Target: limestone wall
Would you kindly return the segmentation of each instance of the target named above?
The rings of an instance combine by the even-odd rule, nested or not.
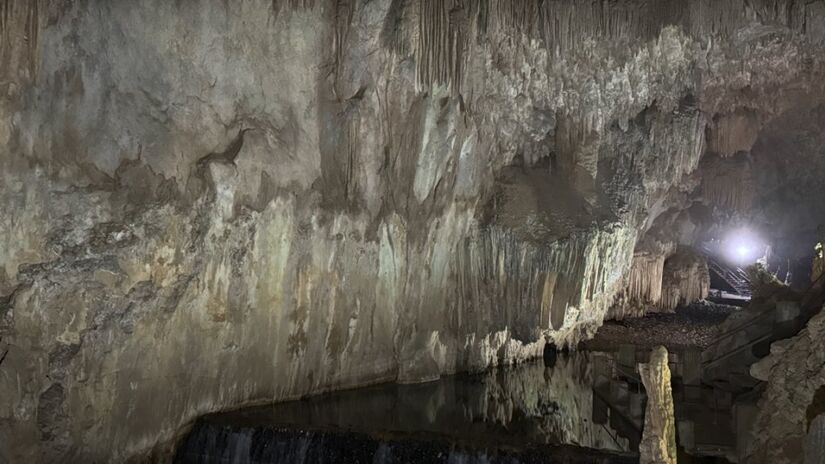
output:
[[[11,462],[122,461],[169,440],[199,413],[387,380],[422,381],[450,372],[512,362],[539,354],[544,333],[569,344],[593,334],[624,285],[638,237],[673,201],[673,193],[696,167],[705,148],[706,123],[743,105],[773,107],[785,88],[816,90],[821,61],[812,44],[823,38],[804,28],[823,12],[794,2],[787,9],[756,2],[599,2],[421,1],[263,1],[225,2],[2,0],[0,12],[0,459]],[[524,191],[502,203],[502,174],[506,167],[527,170],[534,181],[515,181]]]

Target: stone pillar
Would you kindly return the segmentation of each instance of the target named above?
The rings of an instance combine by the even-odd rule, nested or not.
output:
[[[674,410],[671,386],[671,374],[668,365],[668,353],[664,347],[660,346],[652,350],[649,363],[645,364],[639,364],[639,373],[646,390],[648,396],[642,440],[640,444],[640,464],[676,464],[675,423]]]

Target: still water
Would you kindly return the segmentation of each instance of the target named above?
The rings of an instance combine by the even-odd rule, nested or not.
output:
[[[559,356],[552,367],[540,361],[473,374],[449,376],[433,382],[413,385],[386,384],[323,395],[302,400],[211,415],[201,418],[177,449],[176,463],[528,463],[638,463],[637,451],[644,419],[645,396],[634,370],[636,359],[624,363],[618,354],[578,352]],[[681,368],[674,364],[674,375],[678,376]]]

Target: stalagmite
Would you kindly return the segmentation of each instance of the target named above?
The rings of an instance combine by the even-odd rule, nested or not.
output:
[[[642,439],[640,446],[640,464],[676,464],[676,434],[673,400],[671,388],[671,373],[668,364],[668,351],[663,347],[659,346],[651,351],[649,363],[639,364],[639,373],[647,394],[647,402]]]

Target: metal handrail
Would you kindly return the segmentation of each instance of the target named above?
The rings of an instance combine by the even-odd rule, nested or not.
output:
[[[741,295],[746,295],[750,294],[749,287],[750,282],[748,276],[741,268],[737,267],[735,272],[734,272],[709,255],[705,255],[710,269],[714,271],[721,278],[737,293]]]
[[[729,358],[737,354],[750,347],[756,343],[764,341],[770,339],[772,333],[767,333],[759,336],[750,340],[746,343],[735,348],[711,360],[707,361],[702,361],[706,369],[713,366],[719,362]]]
[[[759,313],[742,324],[728,330],[717,336],[705,349],[706,350],[711,347],[726,339],[730,338],[734,333],[738,333],[739,331],[755,324],[763,318],[764,316],[774,312],[775,308],[771,307]]]

